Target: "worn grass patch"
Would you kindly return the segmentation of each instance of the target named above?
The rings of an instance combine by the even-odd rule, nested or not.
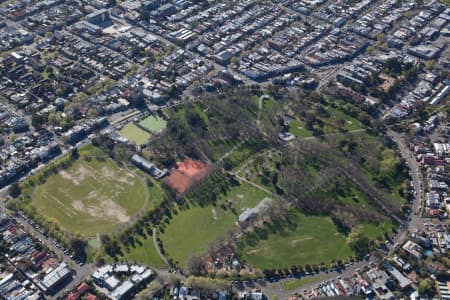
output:
[[[93,236],[99,233],[110,233],[120,225],[130,222],[135,214],[142,209],[147,201],[147,188],[142,179],[134,173],[120,167],[97,148],[90,148],[85,151],[81,150],[79,158],[73,162],[71,166],[63,170],[58,171],[47,178],[43,184],[38,184],[34,190],[32,204],[40,214],[59,225],[68,232],[80,234],[84,236]]]

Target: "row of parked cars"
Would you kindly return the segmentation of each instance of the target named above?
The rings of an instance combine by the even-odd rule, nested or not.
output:
[[[43,244],[47,244],[45,245],[49,246],[49,242],[53,243],[52,244],[66,255],[68,256],[78,264],[83,267],[84,263],[77,258],[69,249],[67,249],[62,245],[57,240],[53,238],[49,238],[47,231],[37,224],[31,219],[24,214],[24,212],[20,211],[19,210],[18,215],[23,219],[39,233],[44,236],[44,238],[48,240],[46,241],[45,242],[43,238],[37,237],[38,241]]]

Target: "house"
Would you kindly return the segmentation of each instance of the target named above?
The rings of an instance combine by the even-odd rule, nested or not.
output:
[[[411,257],[417,259],[417,260],[421,259],[423,252],[423,248],[417,244],[411,241],[407,241],[403,246],[402,249],[406,251]]]
[[[63,282],[68,279],[71,278],[71,273],[66,263],[62,262],[54,269],[42,278],[39,283],[40,287],[45,291],[52,291],[52,292],[56,291]]]
[[[131,159],[134,164],[138,167],[144,171],[157,178],[158,179],[160,179],[167,175],[168,175],[169,171],[166,169],[161,170],[158,168],[151,162],[140,156],[136,154],[134,155],[133,155]]]
[[[170,3],[166,3],[158,8],[154,11],[152,13],[153,16],[159,18],[163,18],[169,16],[173,14],[177,11],[175,6],[174,5]]]
[[[132,290],[134,286],[132,282],[127,280],[128,281],[125,281],[112,292],[109,296],[110,299],[115,300],[125,299],[127,295],[129,295]]]
[[[385,261],[384,266],[385,268],[390,275],[394,277],[397,282],[398,285],[401,290],[405,290],[411,286],[412,285],[412,281],[403,275],[403,274],[390,264],[386,262]]]
[[[95,11],[90,14],[86,16],[86,21],[94,25],[96,25],[100,27],[104,27],[105,25],[109,25],[109,24],[111,21],[109,13],[107,9],[100,9],[102,10]]]
[[[288,132],[283,132],[279,134],[279,137],[282,141],[287,142],[291,141],[295,139],[295,136],[292,134]]]

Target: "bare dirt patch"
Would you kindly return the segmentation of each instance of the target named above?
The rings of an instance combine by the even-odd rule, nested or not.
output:
[[[87,213],[91,216],[97,218],[112,219],[121,223],[125,223],[130,220],[130,216],[128,216],[124,208],[119,205],[111,200],[102,199],[98,201],[98,205],[92,205],[86,206],[81,200],[76,200],[72,202],[72,207],[76,210],[82,213]]]
[[[251,250],[247,251],[248,256],[249,255],[254,254],[260,252],[264,250],[263,248],[258,248]]]
[[[83,202],[79,200],[76,200],[71,203],[71,204],[74,209],[81,212],[84,211],[85,208]]]
[[[387,91],[396,83],[397,79],[389,76],[387,74],[381,73],[379,76],[379,78],[383,80],[383,82],[380,86],[385,92]]]
[[[305,238],[297,239],[293,240],[289,242],[290,246],[294,247],[298,243],[306,241],[313,239],[312,237],[303,237]]]
[[[92,172],[83,166],[81,166],[74,172],[70,173],[64,170],[61,170],[59,173],[63,178],[70,181],[75,185],[80,185],[82,181],[84,181],[87,176]]]
[[[116,174],[113,169],[110,168],[106,166],[103,166],[101,170],[101,175],[105,177],[111,178],[116,176]]]
[[[182,162],[178,163],[177,167],[172,169],[170,176],[166,177],[165,182],[172,188],[178,192],[182,193],[186,191],[196,183],[202,180],[210,174],[212,170],[211,166],[203,162],[187,158]]]
[[[213,206],[212,211],[212,215],[214,220],[218,220],[218,218],[217,213],[215,208]]]

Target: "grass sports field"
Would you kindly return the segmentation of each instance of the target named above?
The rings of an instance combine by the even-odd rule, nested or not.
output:
[[[269,233],[267,239],[259,241],[254,247],[246,246],[242,249],[241,256],[251,265],[261,269],[280,268],[288,268],[293,265],[319,264],[322,262],[326,263],[334,259],[345,259],[354,254],[348,245],[344,236],[338,232],[336,227],[329,217],[315,216],[307,216],[299,212],[293,212],[297,226],[294,230],[287,230],[282,233]]]
[[[133,123],[130,123],[126,125],[120,130],[120,134],[127,139],[137,145],[141,145],[146,143],[150,137],[150,134],[145,131],[141,129]]]
[[[171,258],[178,263],[182,268],[185,264],[186,260],[191,253],[201,254],[206,248],[208,244],[224,236],[236,223],[238,216],[245,207],[254,207],[262,200],[268,196],[268,194],[259,190],[248,184],[243,183],[230,189],[226,196],[221,195],[221,201],[232,201],[233,205],[236,209],[237,215],[233,214],[230,210],[224,210],[218,205],[215,206],[209,205],[203,207],[197,206],[192,206],[187,210],[181,211],[177,214],[166,228],[164,234],[160,235],[166,250]]]
[[[149,116],[139,122],[139,126],[153,133],[158,133],[162,131],[162,130],[166,128],[167,122],[163,119],[159,117],[155,116]]]
[[[97,148],[90,146],[80,151],[80,157],[68,168],[48,177],[44,183],[35,187],[32,203],[41,215],[56,223],[68,232],[78,233],[84,236],[94,236],[98,233],[111,233],[118,225],[128,223],[136,213],[146,205],[148,192],[144,181],[137,175],[119,167],[115,162],[106,157],[106,155]],[[102,158],[97,157],[102,154]]]

